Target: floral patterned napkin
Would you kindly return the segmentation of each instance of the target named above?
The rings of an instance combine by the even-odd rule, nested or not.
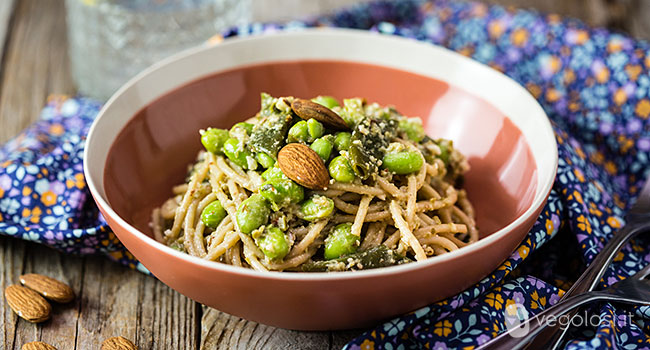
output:
[[[557,178],[545,208],[521,246],[492,274],[462,293],[385,323],[362,334],[347,345],[346,349],[471,349],[483,344],[506,329],[505,321],[533,315],[556,303],[617,229],[624,225],[624,215],[646,179],[650,158],[650,47],[647,43],[601,29],[591,28],[578,21],[527,11],[516,11],[477,3],[440,0],[405,0],[368,3],[312,20],[282,24],[257,24],[228,31],[222,37],[250,35],[315,26],[358,28],[416,39],[444,46],[500,70],[526,87],[545,109],[553,123],[558,143],[560,160]],[[85,254],[101,252],[129,266],[146,271],[118,242],[95,207],[85,186],[81,163],[85,134],[101,105],[86,98],[50,97],[40,120],[0,149],[0,233],[46,244],[68,253]],[[650,308],[600,304],[589,308],[582,326],[572,328],[566,349],[650,349]],[[623,248],[601,283],[605,287],[633,274],[650,262],[649,242],[640,239]]]

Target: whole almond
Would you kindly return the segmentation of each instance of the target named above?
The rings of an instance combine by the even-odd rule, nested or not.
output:
[[[315,119],[332,129],[339,130],[348,130],[349,128],[345,121],[336,113],[330,109],[324,106],[309,100],[299,99],[294,99],[291,105],[292,110],[301,118],[306,120],[311,119]]]
[[[306,145],[295,143],[291,143],[282,148],[278,154],[278,164],[283,173],[292,180],[305,187],[316,190],[321,190],[326,188],[329,183],[329,174],[324,163],[318,154]]]
[[[66,284],[50,277],[38,274],[27,274],[20,276],[20,281],[23,285],[36,291],[46,298],[61,303],[66,303],[72,301],[74,298],[74,291]]]
[[[30,322],[37,323],[45,321],[50,317],[51,307],[49,303],[35,291],[25,287],[17,285],[10,285],[5,290],[5,297],[10,308],[20,317]]]
[[[53,346],[48,344],[40,341],[36,341],[24,344],[21,348],[21,350],[58,350]]]
[[[137,350],[138,348],[129,340],[121,336],[116,337],[112,337],[107,339],[102,343],[101,350]]]

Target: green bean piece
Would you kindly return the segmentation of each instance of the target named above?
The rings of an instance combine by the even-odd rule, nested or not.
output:
[[[274,260],[279,260],[284,258],[289,253],[289,245],[283,231],[277,227],[269,225],[261,236],[255,239],[256,244],[267,258]]]
[[[201,220],[206,227],[215,228],[219,225],[221,221],[225,218],[227,214],[225,210],[218,199],[209,204],[205,207],[201,214]]]
[[[331,141],[332,137],[331,135],[327,135],[317,139],[310,145],[310,148],[316,152],[323,160],[325,163],[329,159],[333,149],[333,142]]]
[[[252,194],[249,198],[242,202],[237,210],[236,217],[237,223],[242,233],[249,234],[262,225],[266,224],[270,213],[270,209],[267,200],[259,194]]]
[[[231,128],[229,132],[231,137],[240,138],[242,133],[249,136],[251,135],[254,127],[254,124],[249,123],[245,122],[240,122],[238,123],[237,123]]]
[[[341,152],[342,151],[346,151],[349,149],[351,141],[351,133],[347,132],[338,132],[335,137],[334,144],[335,147],[337,151]]]
[[[325,245],[324,258],[327,260],[335,259],[347,254],[355,253],[360,243],[358,236],[352,234],[351,231],[352,223],[342,223],[333,228],[329,235],[325,240]]]
[[[415,151],[406,150],[398,152],[390,153],[385,154],[383,158],[382,167],[396,174],[400,175],[409,174],[420,170],[424,163],[422,157]]]
[[[317,120],[312,118],[312,119],[307,120],[307,125],[308,129],[309,139],[310,142],[322,136],[324,132],[324,127],[322,123],[321,123]]]
[[[223,151],[226,156],[234,163],[242,168],[247,169],[254,170],[256,166],[256,162],[251,152],[247,150],[243,142],[235,138],[230,138],[223,144]],[[252,163],[255,163],[255,165],[253,168]]]
[[[341,155],[334,158],[331,161],[328,168],[330,176],[338,182],[347,183],[352,182],[355,178],[355,174],[347,158]]]
[[[277,178],[290,180],[289,179],[276,164],[274,166],[269,168],[262,173],[261,177],[266,181]]]
[[[425,135],[424,128],[421,122],[421,120],[413,118],[414,119],[404,119],[399,121],[398,126],[399,130],[406,134],[407,138],[415,142],[421,142]]]
[[[305,142],[309,139],[308,125],[307,121],[301,120],[292,126],[289,130],[287,138],[287,142],[291,143],[294,142]]]
[[[333,200],[324,196],[319,195],[315,195],[303,202],[300,208],[300,215],[304,220],[311,221],[316,221],[328,217],[333,213],[334,209],[334,204]]]
[[[339,101],[335,98],[331,96],[318,96],[314,98],[313,97],[312,101],[319,104],[331,109],[331,108],[335,107],[340,106]]]
[[[222,148],[224,144],[229,137],[229,134],[227,130],[215,128],[209,128],[201,133],[201,142],[206,150],[214,154],[223,154]]]
[[[275,178],[269,180],[262,184],[259,190],[259,194],[268,200],[273,210],[276,211],[290,204],[296,204],[303,201],[304,197],[304,188],[293,181],[280,178]]]
[[[257,161],[263,168],[268,169],[274,166],[275,162],[275,161],[272,157],[267,154],[262,152],[263,153],[257,153],[256,155],[256,159]]]

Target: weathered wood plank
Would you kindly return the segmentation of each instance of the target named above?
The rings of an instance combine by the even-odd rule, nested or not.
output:
[[[7,37],[7,34],[10,29],[11,23],[12,23],[11,19],[13,14],[15,4],[15,0],[3,0],[0,4],[0,60],[3,56],[4,48],[4,44]],[[0,75],[2,71],[2,67],[0,67]]]
[[[17,2],[12,26],[6,47],[0,94],[0,142],[4,142],[18,133],[37,118],[47,96],[52,93],[75,93],[69,71],[66,49],[65,11],[62,0],[22,0]]]
[[[0,286],[3,292],[3,296],[0,302],[0,344],[4,344],[6,349],[13,349],[16,342],[16,334],[18,322],[18,318],[8,306],[4,297],[4,290],[8,285],[15,284],[24,268],[25,243],[18,240],[5,237],[0,237],[0,259],[2,262],[0,269]]]

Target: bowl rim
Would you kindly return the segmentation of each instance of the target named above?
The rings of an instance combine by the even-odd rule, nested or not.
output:
[[[83,164],[87,185],[95,201],[115,222],[139,240],[144,242],[151,248],[157,249],[192,264],[197,264],[204,268],[251,278],[290,281],[327,281],[372,278],[382,276],[396,275],[428,268],[439,263],[469,255],[494,243],[509,233],[517,226],[522,224],[543,207],[552,188],[558,167],[558,151],[556,141],[550,120],[535,98],[519,83],[502,73],[484,64],[441,46],[413,39],[370,32],[365,29],[329,28],[302,28],[298,30],[286,30],[277,32],[228,38],[217,44],[207,44],[188,49],[164,59],[147,68],[132,78],[115,92],[98,113],[89,130],[83,156]],[[381,38],[385,43],[406,42],[410,45],[425,47],[429,50],[477,69],[485,70],[516,90],[524,91],[529,107],[537,109],[536,114],[540,113],[547,118],[541,122],[545,125],[542,130],[538,130],[541,137],[548,139],[554,147],[549,151],[554,163],[545,178],[547,181],[540,183],[538,176],[536,192],[532,202],[525,211],[504,227],[468,246],[424,261],[380,268],[341,273],[321,272],[299,272],[283,273],[275,271],[260,271],[238,267],[207,260],[178,251],[155,240],[126,221],[114,211],[108,201],[100,194],[99,187],[104,193],[104,183],[97,184],[89,167],[89,160],[92,151],[91,142],[100,132],[97,127],[101,119],[125,91],[136,85],[145,77],[161,68],[199,53],[248,42],[254,42],[260,40],[271,40],[277,37],[293,37],[296,36],[333,36],[354,38],[365,40]],[[226,70],[250,66],[245,64],[235,64]],[[521,132],[520,128],[508,114],[504,114]],[[202,78],[216,74],[220,71],[203,74]],[[472,94],[464,87],[449,83]],[[270,60],[269,62],[281,62],[284,60]],[[291,61],[308,61],[302,58]],[[121,126],[123,128],[133,116]],[[157,95],[154,101],[164,94]],[[106,158],[101,169],[105,168]],[[112,142],[107,148],[112,148]],[[400,70],[406,69],[391,67]]]

